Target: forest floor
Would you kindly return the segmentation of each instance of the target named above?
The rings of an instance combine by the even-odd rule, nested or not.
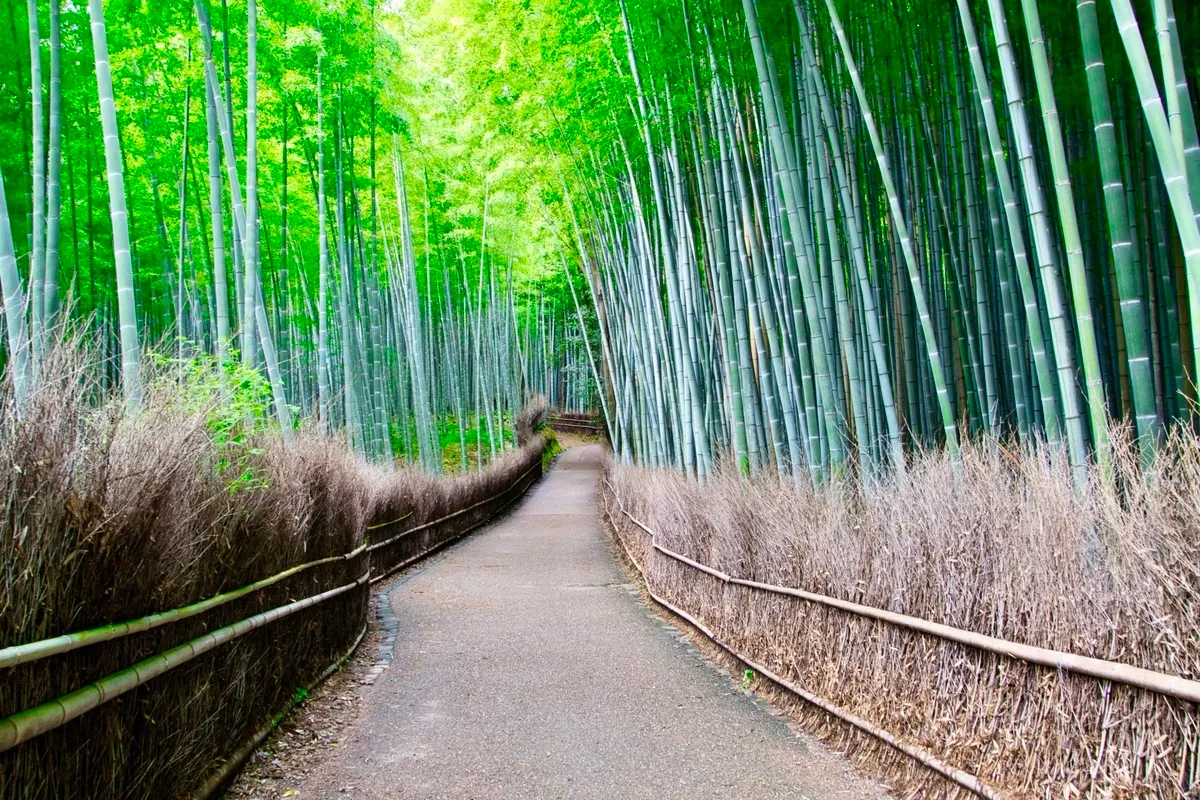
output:
[[[785,719],[755,698],[643,604],[621,567],[597,519],[595,494],[603,463],[600,445],[571,446],[548,477],[511,516],[382,587],[376,596],[376,623],[355,659],[303,705],[257,755],[230,792],[236,798],[598,798],[883,798],[887,789],[857,775],[848,761],[786,725]]]

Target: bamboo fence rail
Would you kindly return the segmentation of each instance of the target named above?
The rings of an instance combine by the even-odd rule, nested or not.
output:
[[[219,646],[266,625],[366,584],[370,576],[367,572],[354,582],[259,613],[196,638],[139,662],[65,695],[17,713],[0,721],[0,753],[61,725]]]
[[[1125,684],[1189,702],[1200,703],[1200,681],[1185,678],[1116,662],[1018,643],[917,618],[798,589],[734,577],[653,542],[654,532],[626,511],[622,505],[620,511],[631,521],[651,536],[654,550],[729,584],[739,585],[765,592],[789,596],[824,605],[857,615],[868,617],[981,650],[1034,664]]]
[[[191,605],[146,616],[138,619],[16,646],[0,650],[0,667],[9,667],[94,644],[138,633],[200,614],[316,566],[367,555],[366,571],[355,581],[251,616],[154,655],[67,694],[22,711],[0,720],[0,753],[63,724],[221,645],[266,625],[362,586],[377,582],[397,570],[431,554],[483,523],[474,524],[452,539],[441,542],[400,564],[385,568],[384,574],[373,576],[369,560],[371,552],[403,537],[448,521],[506,496],[519,486],[542,463],[539,458],[506,488],[490,497],[371,545],[366,542],[348,553],[302,564],[243,587]],[[397,523],[406,516],[368,529],[379,529]]]
[[[553,428],[561,428],[569,432],[581,432],[589,434],[602,435],[604,431],[602,427],[591,423],[562,419],[551,419],[548,424]]]
[[[230,755],[212,775],[191,796],[193,800],[205,800],[215,795],[234,777],[246,760],[266,739],[277,725],[279,720],[285,716],[298,704],[299,700],[293,695],[279,713],[264,725],[247,741]],[[333,662],[314,680],[305,687],[306,692],[311,692],[328,678],[349,660],[367,633],[369,622],[364,620],[362,628],[352,644],[340,657]]]
[[[647,590],[653,599],[687,621],[723,650],[773,682],[837,718],[883,741],[952,781],[989,800],[1007,800],[1008,795],[987,784],[977,776],[952,766],[925,749],[907,742],[868,721],[841,708],[783,678],[762,664],[747,657],[724,642],[702,623],[685,611],[651,590],[647,583]]]
[[[546,423],[553,429],[561,429],[569,433],[582,433],[607,437],[607,429],[603,419],[596,421],[599,415],[571,412],[561,412],[550,413]]]
[[[489,517],[465,529],[454,537],[440,542],[412,557],[386,568],[380,573],[371,577],[371,584],[381,582],[394,573],[430,556],[450,544],[460,539],[475,528],[487,523],[515,501],[513,500],[496,509]],[[485,503],[494,501],[514,490],[535,467],[541,467],[540,459],[526,470],[507,488],[488,499],[424,525],[416,527],[395,536],[379,545],[387,544],[419,530],[449,519]],[[522,493],[532,484],[532,480],[523,488]]]
[[[1158,694],[1194,703],[1200,702],[1200,681],[1110,661],[1013,642],[898,613],[793,588],[738,578],[659,545],[654,531],[627,511],[612,484],[604,480],[621,514],[649,536],[652,550],[730,585],[739,585],[762,592],[787,596],[822,605],[1019,661],[1128,685]],[[622,548],[642,577],[652,598],[689,622],[717,645],[773,682],[838,718],[878,738],[965,788],[987,798],[1002,798],[1007,796],[977,777],[949,765],[922,748],[905,742],[872,724],[795,685],[722,642],[708,627],[655,592],[650,585],[647,571],[632,555],[621,540]]]
[[[187,606],[156,613],[132,620],[108,625],[16,646],[0,649],[0,668],[11,667],[74,650],[86,646],[120,638],[193,617],[272,585],[316,566],[354,558],[367,550],[365,543],[349,553],[325,558],[292,567],[277,574],[242,587]]]
[[[366,549],[369,553],[391,544],[400,539],[427,529],[471,511],[483,505],[493,502],[511,491],[536,467],[541,467],[540,459],[519,475],[509,487],[493,496],[439,518],[408,529],[380,542],[370,544]],[[376,527],[381,528],[386,527],[409,516],[405,516],[391,522]]]

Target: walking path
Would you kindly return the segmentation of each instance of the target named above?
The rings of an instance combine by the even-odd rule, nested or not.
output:
[[[470,539],[389,590],[397,627],[393,664],[379,676],[337,751],[299,787],[298,800],[345,798],[865,798],[885,797],[885,790],[854,775],[846,761],[792,732],[687,644],[652,618],[624,579],[597,519],[595,494],[603,457],[598,445],[568,449],[549,476],[515,513],[484,533]]]

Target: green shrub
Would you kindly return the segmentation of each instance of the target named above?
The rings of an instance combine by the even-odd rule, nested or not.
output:
[[[217,472],[226,480],[230,492],[258,489],[266,487],[266,478],[256,466],[257,459],[265,453],[254,441],[266,433],[277,431],[278,425],[271,411],[272,396],[268,379],[257,369],[242,362],[235,351],[223,362],[208,353],[182,358],[151,353],[154,376],[149,387],[151,395],[170,395],[173,406],[186,416],[200,416],[218,453]]]

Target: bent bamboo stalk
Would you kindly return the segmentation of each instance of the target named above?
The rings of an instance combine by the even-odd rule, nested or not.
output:
[[[379,523],[372,524],[367,526],[367,531],[382,529],[396,524],[411,516],[414,512],[410,511],[394,519]]]
[[[354,582],[252,616],[213,631],[156,655],[67,694],[0,720],[0,753],[63,724],[223,644],[261,627],[364,585],[371,575],[367,572]]]

